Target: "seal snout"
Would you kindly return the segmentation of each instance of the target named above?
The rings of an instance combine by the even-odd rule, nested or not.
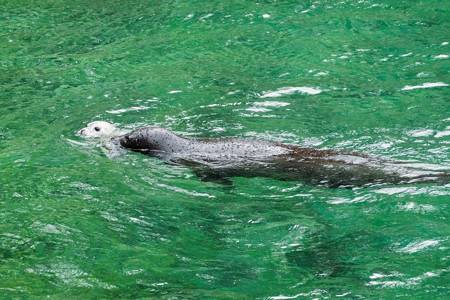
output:
[[[76,132],[76,135],[82,137],[86,136],[85,135],[85,133],[86,129],[84,128]]]

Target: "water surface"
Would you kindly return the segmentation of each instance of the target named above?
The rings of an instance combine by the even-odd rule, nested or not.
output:
[[[107,1],[5,1],[0,1],[0,205],[0,293],[6,299],[60,298],[265,299],[305,299],[444,298],[449,296],[449,185],[430,184],[374,187],[352,190],[327,188],[265,178],[233,178],[233,187],[199,180],[190,170],[169,165],[137,153],[128,153],[110,159],[100,146],[78,139],[74,133],[90,121],[105,120],[128,130],[156,124],[188,137],[250,137],[314,147],[350,150],[384,158],[408,161],[424,168],[449,170],[450,116],[449,93],[449,5],[444,1],[347,0],[343,1]]]

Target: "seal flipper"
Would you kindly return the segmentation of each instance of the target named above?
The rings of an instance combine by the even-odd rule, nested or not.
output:
[[[198,176],[200,175],[196,174],[202,181],[207,182],[211,182],[228,186],[233,186],[233,182],[231,178],[227,177],[222,177],[208,176],[202,175],[204,176]]]

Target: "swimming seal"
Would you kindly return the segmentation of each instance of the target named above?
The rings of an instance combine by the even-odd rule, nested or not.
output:
[[[104,138],[109,139],[111,144],[158,158],[169,164],[181,165],[191,169],[204,180],[224,182],[233,177],[271,177],[276,179],[300,181],[310,184],[331,187],[341,187],[350,188],[361,186],[426,182],[448,182],[449,173],[439,172],[415,173],[400,167],[395,163],[390,164],[361,154],[340,152],[332,150],[310,148],[280,143],[247,138],[202,139],[181,137],[166,129],[158,127],[146,127],[122,134],[112,125],[106,122],[95,121],[79,131],[78,135],[87,138]]]

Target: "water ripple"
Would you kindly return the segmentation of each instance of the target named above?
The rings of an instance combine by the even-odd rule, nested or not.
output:
[[[411,254],[414,253],[419,252],[430,247],[438,245],[443,240],[427,240],[425,241],[417,241],[410,243],[406,246],[395,250],[397,252],[407,253]]]

